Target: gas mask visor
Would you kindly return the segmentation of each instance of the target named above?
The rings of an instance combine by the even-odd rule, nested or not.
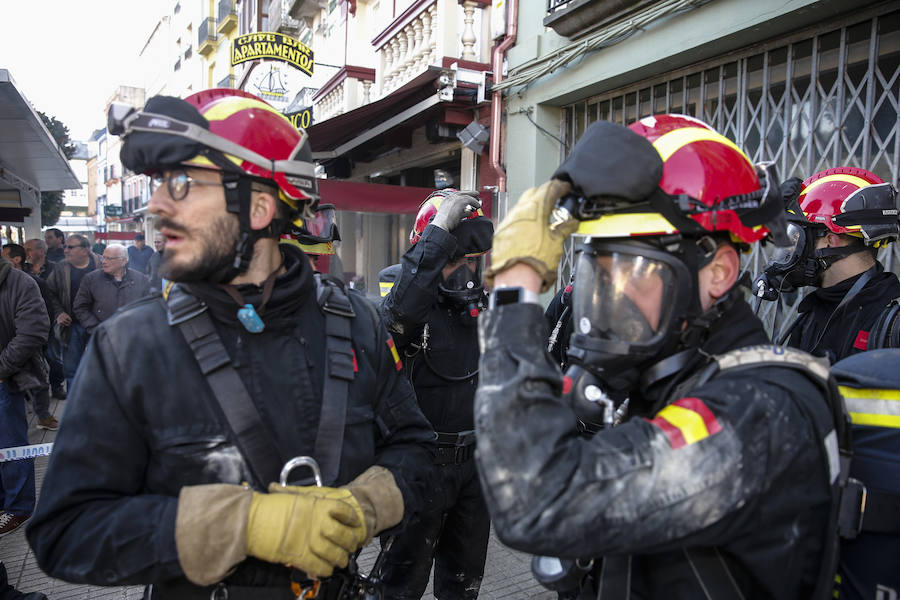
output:
[[[296,233],[296,237],[301,244],[312,245],[341,240],[336,223],[336,215],[334,205],[330,204],[320,204],[312,217],[303,220],[303,224]]]
[[[442,278],[440,286],[442,292],[459,293],[471,292],[482,287],[482,277],[484,261],[483,255],[477,256],[463,256],[447,264],[454,270],[447,276]]]
[[[572,302],[574,332],[585,338],[588,345],[606,353],[618,355],[652,356],[665,344],[670,332],[679,328],[682,320],[690,291],[690,277],[687,267],[673,255],[642,243],[604,243],[583,245],[579,248],[575,268],[575,280],[579,283],[575,287]]]
[[[770,269],[785,272],[792,270],[798,263],[804,254],[807,234],[804,227],[794,222],[788,222],[786,229],[789,244],[786,246],[775,246],[768,263],[766,269]]]

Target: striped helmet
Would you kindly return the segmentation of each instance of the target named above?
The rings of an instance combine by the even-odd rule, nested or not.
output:
[[[700,120],[686,115],[662,114],[641,119],[629,126],[630,130],[649,141],[662,160],[662,175],[658,185],[661,194],[654,194],[645,211],[638,211],[633,207],[603,215],[596,219],[583,221],[576,234],[592,237],[614,237],[673,234],[678,233],[729,232],[735,242],[753,243],[765,237],[770,231],[763,225],[784,209],[779,195],[774,169],[759,170],[736,144]]]
[[[900,235],[900,225],[896,203],[896,191],[875,174],[863,169],[850,167],[839,167],[824,170],[810,177],[803,182],[798,199],[800,209],[808,222],[826,227],[830,232],[861,237],[870,245],[878,246],[895,241]]]
[[[185,101],[195,106],[198,111],[209,123],[210,132],[260,156],[273,164],[267,168],[254,161],[225,152],[224,157],[251,176],[275,181],[283,195],[281,199],[297,209],[298,201],[311,201],[318,195],[314,179],[296,177],[279,169],[276,161],[299,161],[313,163],[307,132],[293,126],[289,120],[269,104],[257,97],[244,91],[226,88],[215,88],[198,92],[186,97]],[[205,154],[201,154],[183,163],[201,167],[216,167]]]

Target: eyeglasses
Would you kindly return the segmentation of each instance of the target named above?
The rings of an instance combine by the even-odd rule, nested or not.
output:
[[[164,183],[167,187],[168,193],[173,200],[178,201],[183,200],[188,194],[191,185],[223,186],[222,181],[205,181],[196,179],[190,176],[183,170],[169,172],[169,175],[157,174],[151,178],[150,188],[151,194],[155,193]]]
[[[110,257],[102,256],[100,257],[101,261],[109,261],[120,260],[124,260],[124,257]]]
[[[87,247],[89,246],[80,244],[78,245],[65,245],[64,247],[71,250],[73,249],[82,248],[89,248]]]

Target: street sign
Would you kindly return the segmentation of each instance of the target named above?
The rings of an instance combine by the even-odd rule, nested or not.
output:
[[[109,217],[117,217],[122,216],[123,212],[123,207],[120,205],[107,205],[104,210],[105,210],[105,215]]]

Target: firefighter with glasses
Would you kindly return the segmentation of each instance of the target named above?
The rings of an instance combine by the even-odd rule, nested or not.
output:
[[[525,192],[496,231],[487,281],[493,283],[492,306],[480,319],[481,375],[476,400],[477,464],[498,538],[512,547],[574,565],[565,575],[588,598],[805,598],[831,588],[837,541],[828,524],[837,491],[828,465],[837,460],[834,422],[839,410],[825,364],[804,353],[774,348],[738,289],[739,253],[777,229],[784,244],[783,206],[773,167],[755,167],[735,144],[694,117],[657,114],[625,127],[605,121],[591,125],[549,182]],[[572,234],[576,252],[569,362],[565,377],[547,350],[548,329],[537,295],[553,284],[565,241]],[[579,436],[578,419],[602,424],[591,438]],[[549,569],[554,584],[565,579]]]
[[[154,191],[148,206],[167,242],[161,274],[173,283],[164,293],[134,303],[97,327],[69,396],[65,425],[57,437],[39,503],[26,534],[42,569],[55,578],[98,585],[148,584],[144,598],[186,599],[353,598],[359,579],[347,569],[354,553],[376,534],[402,524],[420,505],[430,467],[431,430],[391,352],[392,341],[367,300],[315,275],[302,251],[278,241],[281,233],[312,218],[319,197],[307,135],[262,100],[239,90],[211,89],[181,99],[156,95],[140,111],[115,105],[110,109],[109,133],[123,136],[121,159],[126,168],[153,176]],[[315,482],[308,470],[284,468],[312,457],[321,471]]]
[[[894,273],[886,272],[876,256],[878,250],[897,240],[900,235],[896,189],[870,172],[860,168],[843,167],[824,170],[803,181],[792,179],[782,185],[788,210],[790,245],[776,250],[754,285],[754,293],[763,300],[778,300],[781,294],[805,287],[814,289],[799,302],[797,319],[776,334],[776,341],[836,361],[867,349],[888,346],[876,324],[892,300],[900,297],[900,282]]]

